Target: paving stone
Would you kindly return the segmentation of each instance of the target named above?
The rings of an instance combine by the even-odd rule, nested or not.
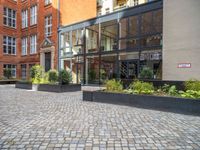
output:
[[[33,149],[31,150],[46,149],[50,150],[52,149],[75,150],[79,149],[90,150],[94,149],[99,150],[103,149],[114,150],[120,149],[124,150],[147,149],[200,149],[200,117],[196,116],[172,113],[163,111],[157,111],[117,105],[82,101],[82,92],[58,93],[36,92],[18,89],[16,89],[11,85],[0,85],[0,149]]]

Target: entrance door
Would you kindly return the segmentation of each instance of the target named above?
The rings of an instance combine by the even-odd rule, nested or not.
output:
[[[45,72],[48,72],[51,68],[51,52],[47,52],[49,53],[45,53]]]
[[[137,61],[133,61],[129,60],[131,61],[121,61],[120,66],[120,75],[121,79],[133,79],[137,77]]]

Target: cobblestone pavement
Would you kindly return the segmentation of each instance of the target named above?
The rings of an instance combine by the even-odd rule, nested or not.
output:
[[[65,93],[61,94],[29,91],[14,88],[13,86],[4,86],[0,86],[0,149],[76,149],[80,150],[83,149],[87,150],[92,149],[96,150],[101,149],[113,149],[117,150],[140,149],[200,149],[200,117],[150,110],[136,108],[132,107],[88,102],[83,102],[81,99],[81,92]]]

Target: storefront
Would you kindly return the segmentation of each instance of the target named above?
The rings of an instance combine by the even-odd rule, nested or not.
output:
[[[67,26],[61,28],[59,34],[59,69],[66,69],[72,71],[73,81],[75,83],[90,84],[95,84],[102,83],[108,79],[116,78],[119,79],[129,79],[140,78],[140,72],[145,67],[149,67],[153,72],[153,79],[161,79],[162,73],[162,26],[163,18],[162,1],[157,1],[130,8],[124,9],[124,10],[82,22]]]

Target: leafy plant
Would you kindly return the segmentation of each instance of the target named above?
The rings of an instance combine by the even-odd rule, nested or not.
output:
[[[50,70],[48,73],[48,80],[50,83],[54,83],[58,81],[58,72],[55,70]]]
[[[38,83],[42,82],[44,74],[44,70],[42,66],[38,65],[34,65],[31,69],[30,71],[30,75],[32,79],[32,82],[35,84],[40,84]]]
[[[104,69],[100,69],[100,75],[102,80],[105,80],[106,78],[106,73]]]
[[[96,73],[95,70],[91,69],[90,71],[89,69],[88,76],[89,74],[89,79],[90,81],[94,81],[96,77]]]
[[[188,90],[186,92],[182,91],[179,91],[180,96],[184,98],[189,98],[196,99],[200,99],[200,91]]]
[[[121,82],[122,81],[118,81],[114,79],[110,80],[109,79],[106,83],[106,91],[113,92],[122,92],[123,88],[123,86]]]
[[[152,79],[153,77],[153,70],[148,67],[144,67],[141,72],[140,75],[141,78],[146,79]]]
[[[136,80],[135,82],[134,80],[134,82],[130,84],[129,88],[129,92],[132,91],[132,93],[141,94],[153,94],[154,92],[154,87],[152,83],[144,82]]]
[[[72,77],[70,72],[65,70],[61,70],[59,73],[59,80],[61,84],[68,84],[72,81]]]
[[[4,71],[4,77],[7,77],[5,78],[10,79],[12,76],[11,69],[9,68],[5,68]]]
[[[169,86],[171,85],[165,84],[164,85],[162,88],[162,91],[169,95],[174,96],[178,95],[178,91],[175,85]]]
[[[200,91],[200,81],[199,81],[195,79],[187,81],[184,82],[186,83],[184,83],[186,91],[189,90]]]

